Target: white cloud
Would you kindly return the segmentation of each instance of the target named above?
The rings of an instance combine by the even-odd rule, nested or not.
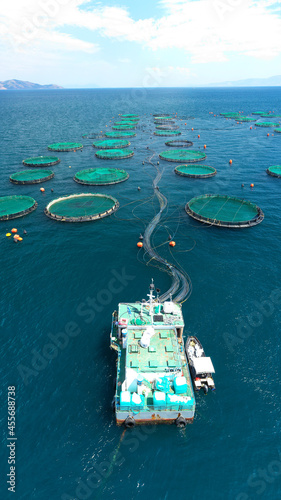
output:
[[[102,6],[97,1],[94,8],[88,0],[41,0],[38,4],[37,0],[11,0],[2,6],[0,22],[0,32],[4,38],[22,47],[32,47],[34,43],[46,45],[54,50],[76,50],[92,54],[100,49],[96,39],[92,42],[68,34],[69,28],[87,29],[87,39],[100,36],[115,40],[138,43],[155,51],[169,49],[174,49],[190,56],[193,63],[225,62],[231,53],[235,53],[262,59],[274,58],[281,53],[281,20],[278,14],[281,0],[162,0],[159,4],[163,9],[163,16],[158,19],[149,18],[134,20],[125,8]]]

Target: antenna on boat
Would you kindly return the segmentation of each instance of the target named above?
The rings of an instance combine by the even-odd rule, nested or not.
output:
[[[150,292],[151,293],[147,294],[149,298],[149,305],[151,321],[151,324],[153,324],[153,299],[156,297],[153,294],[155,287],[153,279],[152,278],[152,283],[150,285]]]

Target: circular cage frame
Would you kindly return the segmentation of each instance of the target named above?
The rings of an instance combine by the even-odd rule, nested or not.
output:
[[[182,164],[178,166],[174,168],[174,170],[177,175],[184,177],[198,179],[203,179],[213,177],[217,174],[217,170],[215,168],[208,165],[197,165],[193,166],[189,164],[186,165]],[[183,167],[187,167],[195,169],[197,168],[198,170],[198,174],[194,174],[182,172],[179,170]],[[205,169],[209,169],[209,173],[201,173],[200,175],[200,168],[201,170]]]
[[[34,157],[25,159],[22,161],[23,165],[30,167],[40,168],[40,167],[44,168],[49,166],[53,166],[61,162],[61,160],[57,157],[44,156],[40,156],[38,157]],[[46,159],[46,164],[45,162],[35,163],[31,162],[31,160],[38,160],[40,159]],[[52,158],[52,161],[48,161],[51,160]]]
[[[6,196],[0,197],[0,202],[4,199],[17,199],[22,198],[30,200],[31,203],[32,201],[32,205],[26,209],[15,212],[11,214],[6,214],[0,215],[0,221],[4,221],[11,220],[17,218],[22,217],[30,213],[36,209],[38,205],[38,203],[32,198],[28,196],[20,195],[13,195],[9,196]]]
[[[67,195],[53,200],[45,207],[44,212],[46,216],[56,221],[63,222],[82,222],[95,221],[103,218],[108,216],[117,211],[120,205],[117,199],[111,196],[103,194],[95,193],[96,194],[90,193],[83,193],[79,194]],[[103,197],[113,200],[114,204],[112,208],[101,213],[90,216],[89,215],[76,217],[70,216],[63,216],[57,215],[52,213],[51,208],[55,203],[68,199],[83,197],[81,196],[98,197]]]
[[[55,174],[50,170],[44,170],[46,171],[40,170],[35,171],[37,172],[43,173],[44,172],[48,174],[41,178],[35,179],[24,180],[16,179],[15,176],[26,173],[26,174],[30,172],[31,173],[30,171],[22,170],[24,171],[20,171],[16,172],[10,176],[9,180],[14,184],[21,185],[26,185],[37,184],[48,181],[49,180],[53,178]],[[33,169],[32,173],[34,173]]]
[[[48,150],[52,151],[61,152],[69,152],[78,150],[83,149],[83,144],[74,142],[67,142],[63,143],[54,143],[50,145],[48,145]]]
[[[117,149],[113,150],[112,149],[108,150],[100,150],[95,153],[95,155],[98,159],[109,160],[122,160],[130,158],[134,156],[134,152],[132,150],[126,149]],[[114,153],[118,152],[123,154],[119,155],[113,156]],[[109,153],[113,154],[112,155],[112,156],[111,157]]]
[[[248,201],[226,195],[204,194],[206,195],[200,195],[193,198],[186,204],[185,209],[186,212],[189,216],[198,221],[209,225],[226,228],[245,228],[254,226],[260,223],[264,220],[264,215],[262,210],[256,205]],[[209,197],[217,197],[230,199],[239,201],[246,204],[250,205],[256,209],[257,215],[251,219],[244,221],[239,222],[235,220],[235,222],[216,219],[203,216],[192,210],[190,206],[195,200],[202,199],[206,199]]]
[[[110,182],[94,182],[82,180],[76,177],[77,175],[82,173],[85,172],[92,172],[96,170],[103,170],[99,167],[93,167],[95,168],[85,169],[78,172],[77,172],[73,178],[74,181],[78,183],[83,185],[102,186],[113,185],[118,184],[122,182],[124,182],[129,179],[129,175],[125,170],[121,169],[113,168],[109,170],[111,170],[121,172],[119,173],[124,172],[125,176],[121,179]]]
[[[159,154],[159,158],[163,160],[171,162],[184,163],[194,163],[205,160],[208,156],[206,154],[200,151],[196,150],[192,150],[182,149],[182,152],[183,151],[190,154],[197,154],[199,158],[190,158],[192,159],[183,158],[181,161],[181,157],[175,158],[168,158],[164,156],[163,155],[167,153],[169,153],[168,154],[172,152],[172,150],[168,151],[165,151]],[[179,148],[178,151],[181,151]]]

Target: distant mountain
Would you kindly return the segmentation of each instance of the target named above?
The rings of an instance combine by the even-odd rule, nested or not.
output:
[[[13,79],[13,80],[0,81],[0,90],[27,90],[48,89],[61,89],[64,88],[57,85],[52,84],[46,85],[42,85],[25,81],[17,80]]]
[[[211,84],[205,85],[203,86],[214,87],[234,87],[247,86],[245,87],[252,86],[250,87],[259,86],[281,86],[281,77],[280,75],[278,76],[274,76],[267,78],[254,78],[242,80],[234,81],[230,81]]]

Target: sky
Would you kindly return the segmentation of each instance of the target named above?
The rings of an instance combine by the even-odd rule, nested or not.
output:
[[[69,88],[120,87],[176,87],[193,86],[252,78],[265,78],[281,74],[281,0],[104,0],[100,1],[84,0],[9,0],[1,4],[0,19],[0,43],[1,65],[0,80],[16,79],[45,84],[53,83]]]

